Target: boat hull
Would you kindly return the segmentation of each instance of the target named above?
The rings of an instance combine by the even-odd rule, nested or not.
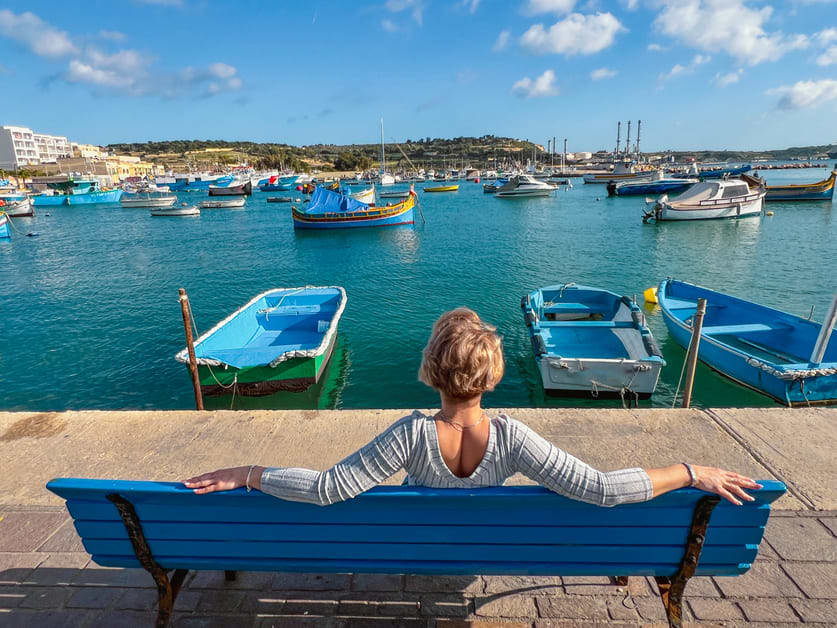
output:
[[[241,185],[219,186],[209,186],[209,196],[231,196],[252,195],[252,182],[249,181]]]
[[[177,201],[177,196],[164,196],[162,197],[140,198],[129,198],[123,197],[120,202],[124,208],[153,208],[172,207]]]
[[[66,205],[67,195],[38,195],[32,196],[31,201],[35,207],[45,207]]]
[[[246,202],[244,198],[235,198],[231,199],[225,199],[214,201],[211,200],[200,202],[200,209],[233,208],[242,208],[245,206]]]
[[[784,186],[768,186],[765,199],[767,201],[832,201],[834,192],[835,182],[837,175],[834,171],[827,180],[809,184],[794,185]]]
[[[11,200],[7,198],[2,198],[5,202],[5,206],[2,207],[2,211],[10,217],[30,217],[34,216],[34,210],[31,202],[27,197],[19,200]]]
[[[72,206],[82,205],[101,204],[119,203],[124,192],[119,189],[88,193],[74,194],[65,196],[66,204]]]
[[[666,203],[661,204],[661,208],[656,217],[656,221],[698,220],[732,218],[733,219],[759,215],[762,211],[764,199],[762,195],[759,198],[749,201],[724,205],[710,206],[693,206],[681,208],[674,207]]]
[[[10,239],[11,235],[7,216],[3,213],[0,213],[0,238],[5,239]]]
[[[299,229],[334,229],[391,226],[414,224],[414,210],[411,206],[410,208],[399,213],[384,217],[375,217],[371,211],[369,217],[361,218],[353,218],[315,221],[300,219],[294,213],[294,228]],[[384,206],[381,210],[386,210]]]
[[[451,192],[458,191],[460,185],[453,185],[451,186],[427,187],[424,188],[423,191],[429,193],[447,192]]]
[[[682,191],[694,183],[686,180],[674,182],[625,183],[624,185],[617,184],[612,186],[608,183],[608,191],[610,195],[619,196],[646,195],[670,193],[677,193]]]
[[[161,217],[200,216],[200,209],[193,206],[189,207],[150,208],[150,216]]]
[[[270,184],[269,183],[265,184],[259,185],[259,190],[264,192],[283,191],[290,191],[292,187],[292,183],[280,183]]]
[[[534,190],[517,191],[513,190],[507,191],[497,191],[494,195],[498,198],[516,198],[539,197],[549,197],[555,189],[532,189]]]
[[[789,379],[778,376],[770,370],[757,365],[765,359],[742,349],[742,345],[764,348],[764,339],[760,343],[758,334],[771,333],[769,323],[763,330],[747,332],[745,340],[731,341],[730,336],[713,333],[712,308],[720,309],[746,306],[740,310],[747,314],[747,307],[752,307],[751,320],[754,313],[760,319],[774,320],[772,333],[782,329],[780,325],[786,324],[790,333],[799,333],[799,328],[809,327],[809,337],[815,338],[818,326],[813,323],[785,313],[688,284],[663,280],[658,289],[658,296],[664,320],[670,334],[681,347],[688,348],[693,330],[683,319],[694,313],[694,299],[701,297],[707,299],[707,313],[703,327],[711,333],[701,333],[698,356],[700,360],[723,376],[772,398],[783,405],[791,406],[837,404],[837,373],[799,379]],[[791,326],[795,319],[798,326],[795,330]],[[671,290],[672,283],[679,289]],[[803,369],[808,365],[800,363]],[[795,350],[789,346],[788,352]]]

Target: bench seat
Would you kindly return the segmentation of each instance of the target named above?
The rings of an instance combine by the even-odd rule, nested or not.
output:
[[[742,324],[720,325],[702,327],[702,333],[709,335],[735,335],[758,332],[770,331],[791,327],[787,325],[773,325],[761,323],[751,323],[749,324]]]
[[[538,327],[570,328],[574,327],[583,328],[634,328],[636,324],[631,321],[591,321],[587,320],[567,321],[556,321],[542,320],[538,322]]]
[[[581,303],[565,302],[549,304],[543,306],[543,313],[568,314],[590,314],[603,311],[601,309]]]

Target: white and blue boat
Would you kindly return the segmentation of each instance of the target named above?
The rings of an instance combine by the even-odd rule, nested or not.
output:
[[[298,175],[284,177],[272,176],[266,179],[263,179],[258,182],[258,187],[260,191],[290,191],[298,179]]]
[[[686,178],[664,177],[662,171],[657,171],[646,179],[618,182],[609,182],[607,185],[608,195],[613,196],[646,195],[653,195],[673,193],[678,193],[683,191],[690,186],[700,181],[696,178]]]
[[[707,301],[698,354],[700,360],[726,377],[766,395],[787,406],[798,406],[837,403],[837,339],[833,330],[836,300],[822,325],[807,319],[681,281],[666,279],[659,284],[657,296],[668,331],[681,346],[688,347],[692,333],[692,325],[698,299],[703,297]]]
[[[552,395],[574,396],[648,398],[655,390],[664,361],[643,314],[638,305],[630,299],[606,290],[569,283],[541,288],[523,296],[521,306],[545,392]]]
[[[38,194],[31,197],[32,204],[37,207],[44,206],[79,205],[98,204],[119,203],[123,193],[122,189],[103,189],[97,180],[75,180],[71,180],[52,183],[47,184],[52,192],[51,194]]]

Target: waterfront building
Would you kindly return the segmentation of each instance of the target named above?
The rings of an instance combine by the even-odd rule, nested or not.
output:
[[[40,160],[33,131],[26,127],[3,125],[0,129],[0,169],[13,170],[40,164]]]
[[[33,135],[40,163],[52,163],[56,162],[58,158],[71,156],[71,151],[70,144],[65,136],[58,136],[34,133]]]
[[[156,166],[151,163],[142,161],[140,157],[120,155],[113,155],[105,158],[108,168],[109,173],[116,180],[124,180],[130,177],[137,177],[154,176],[156,173]]]
[[[71,145],[73,157],[79,157],[89,159],[99,159],[107,156],[107,151],[102,151],[101,147],[94,145],[77,143],[73,142]]]

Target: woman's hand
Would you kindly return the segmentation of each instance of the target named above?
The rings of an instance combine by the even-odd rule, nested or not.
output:
[[[743,505],[739,498],[749,501],[754,501],[753,497],[748,494],[744,489],[761,489],[762,485],[749,478],[736,473],[717,468],[696,465],[692,465],[695,478],[694,487],[704,491],[717,494],[736,505]]]
[[[200,494],[231,490],[241,487],[246,486],[248,473],[250,474],[250,488],[260,488],[260,480],[263,467],[242,466],[238,467],[217,470],[187,479],[183,484],[188,488],[193,489],[195,493]]]

